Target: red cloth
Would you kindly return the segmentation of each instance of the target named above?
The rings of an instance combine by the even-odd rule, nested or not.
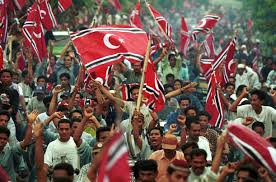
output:
[[[14,2],[14,3],[18,9],[19,10],[21,10],[24,6],[25,5],[27,0],[13,0]]]
[[[72,0],[58,0],[58,11],[61,13],[68,9],[69,7],[73,5]]]
[[[183,52],[184,56],[187,58],[188,58],[187,53],[189,47],[190,41],[190,36],[188,30],[188,28],[185,20],[183,16],[181,18],[181,23],[180,38],[180,51]]]
[[[135,26],[139,28],[143,29],[143,27],[140,17],[140,2],[138,2],[135,7],[133,11],[132,11],[129,19],[130,23],[131,26]]]
[[[55,16],[53,12],[50,4],[47,0],[43,0],[39,5],[38,7],[40,11],[41,18],[42,24],[45,29],[50,31],[53,28],[57,27],[57,21]]]

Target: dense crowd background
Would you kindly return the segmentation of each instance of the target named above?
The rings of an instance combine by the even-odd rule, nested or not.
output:
[[[220,52],[233,36],[235,30],[239,31],[235,56],[236,62],[236,73],[232,75],[228,83],[223,87],[218,86],[225,108],[225,122],[223,128],[212,128],[208,123],[212,116],[205,109],[207,85],[201,74],[201,67],[196,58],[204,56],[204,52],[191,47],[187,59],[176,49],[162,49],[153,56],[158,74],[165,88],[166,96],[165,108],[159,112],[152,112],[143,104],[139,111],[135,110],[139,87],[133,86],[130,91],[131,101],[122,101],[121,84],[139,83],[142,75],[142,64],[124,61],[113,68],[109,88],[103,86],[100,80],[90,80],[84,88],[84,72],[80,59],[71,43],[66,44],[59,55],[52,54],[57,42],[52,32],[47,32],[45,36],[48,45],[49,59],[40,63],[30,49],[23,46],[22,42],[21,25],[12,25],[8,40],[12,46],[6,46],[4,53],[4,69],[0,71],[0,98],[1,102],[0,119],[0,182],[6,175],[12,181],[43,181],[46,173],[48,180],[59,181],[75,181],[82,182],[95,178],[103,146],[120,126],[123,131],[125,140],[129,153],[129,164],[132,169],[132,181],[200,181],[275,181],[275,175],[263,166],[247,158],[244,154],[228,141],[225,130],[230,122],[246,126],[264,138],[276,148],[275,124],[276,120],[276,72],[275,47],[268,47],[271,51],[262,52],[263,41],[256,39],[257,30],[250,28],[250,14],[235,8],[228,8],[221,5],[191,1],[176,1],[175,7],[158,9],[172,25],[174,30],[173,37],[178,48],[179,37],[180,17],[184,14],[190,31],[206,13],[224,14],[223,18],[214,29],[216,54]],[[60,23],[56,31],[78,30],[89,26],[95,16],[98,24],[128,24],[128,12],[119,13],[105,4],[99,14],[95,15],[96,5],[88,7],[81,4],[75,6],[59,18]],[[142,20],[148,32],[158,32],[156,25],[150,16],[143,16]],[[253,68],[253,60],[257,55],[257,69]],[[171,91],[179,91],[177,96],[168,96]],[[156,40],[163,40],[157,33],[155,33]],[[188,83],[197,82],[197,86]],[[13,55],[9,56],[11,50]]]

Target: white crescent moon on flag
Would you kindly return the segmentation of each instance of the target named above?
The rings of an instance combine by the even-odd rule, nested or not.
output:
[[[40,13],[41,19],[44,19],[44,15],[46,15],[46,11],[42,10],[40,10]]]
[[[198,25],[198,27],[202,27],[205,26],[206,22],[206,19],[202,19],[200,25]]]
[[[38,33],[33,32],[33,34],[36,38],[40,39],[41,37],[41,32],[37,34]]]
[[[120,47],[120,45],[117,45],[117,46],[110,43],[109,38],[110,40],[110,37],[114,34],[106,34],[103,39],[105,46],[109,48],[110,49],[116,49]]]
[[[231,70],[232,63],[233,65],[234,63],[234,59],[232,59],[229,63],[227,69],[230,70]]]

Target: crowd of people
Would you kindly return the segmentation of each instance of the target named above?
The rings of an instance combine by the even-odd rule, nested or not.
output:
[[[234,58],[236,62],[236,72],[232,74],[225,86],[217,86],[221,98],[225,109],[224,114],[224,124],[222,128],[216,128],[208,124],[212,117],[206,110],[206,87],[202,84],[194,84],[200,82],[207,83],[201,80],[202,72],[200,60],[204,56],[204,50],[199,47],[189,49],[189,58],[185,57],[174,48],[163,48],[152,57],[159,76],[165,88],[165,106],[161,111],[153,112],[145,104],[147,98],[143,98],[138,111],[137,104],[139,89],[138,84],[130,87],[130,100],[122,100],[122,84],[140,83],[143,70],[141,63],[132,63],[124,61],[114,66],[106,87],[102,78],[86,79],[85,69],[71,42],[67,43],[58,58],[53,53],[55,41],[50,32],[46,37],[49,53],[49,60],[40,62],[31,49],[23,46],[22,35],[19,26],[12,31],[8,39],[8,43],[4,51],[4,68],[0,72],[0,181],[13,181],[44,182],[48,181],[63,182],[76,182],[96,181],[97,174],[102,155],[102,150],[116,132],[121,131],[128,150],[131,174],[118,170],[123,175],[129,175],[131,181],[146,182],[222,182],[226,181],[251,182],[256,182],[260,181],[269,182],[276,180],[276,174],[257,161],[249,158],[236,146],[231,143],[227,131],[228,124],[233,123],[246,126],[268,141],[276,149],[276,136],[274,122],[276,122],[276,62],[275,55],[267,57],[261,55],[259,42],[246,42],[240,37]],[[232,25],[237,19],[226,18],[225,25],[216,30],[218,35],[222,35],[234,29]],[[203,9],[184,2],[183,6],[192,8],[194,14]],[[258,65],[257,69],[252,65],[257,54],[258,56]],[[222,37],[219,43],[222,48],[227,41]],[[241,33],[242,37],[248,35]],[[88,12],[84,11],[85,17]],[[241,26],[241,30],[246,28]]]

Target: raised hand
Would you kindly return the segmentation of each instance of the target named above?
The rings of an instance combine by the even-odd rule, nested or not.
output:
[[[247,117],[243,120],[242,124],[246,126],[247,126],[253,123],[254,119],[251,117]]]
[[[92,117],[93,115],[93,109],[91,107],[87,107],[89,108],[84,109],[83,116],[85,119],[88,119]]]
[[[241,93],[244,97],[248,95],[249,91],[248,92],[248,87],[244,87],[242,93]]]
[[[170,133],[174,133],[177,129],[177,124],[171,124],[169,129]]]
[[[42,123],[38,123],[36,124],[35,125],[33,129],[34,135],[36,138],[42,136],[42,130],[43,132]]]
[[[230,174],[235,172],[235,171],[237,167],[237,163],[229,163],[224,167],[222,169],[222,173]]]
[[[178,123],[181,125],[185,125],[186,121],[186,116],[183,115],[179,115],[177,118]]]
[[[54,118],[61,119],[64,115],[64,113],[62,112],[56,112],[51,115],[51,116],[54,120]]]
[[[28,122],[31,124],[34,122],[39,114],[35,109],[34,111],[33,111],[29,114],[27,116]]]
[[[61,85],[58,85],[54,88],[53,93],[54,94],[58,94],[64,91],[64,88],[61,87]]]

